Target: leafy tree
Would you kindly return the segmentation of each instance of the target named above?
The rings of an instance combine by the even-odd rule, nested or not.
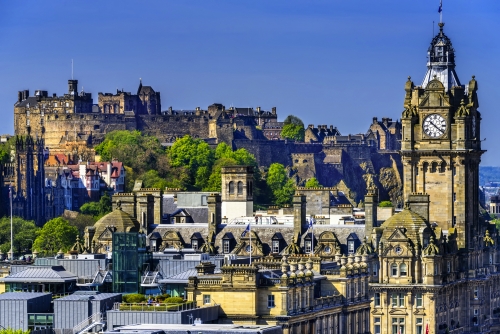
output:
[[[168,165],[166,161],[167,157],[165,156],[164,151],[159,141],[156,137],[144,135],[137,131],[117,130],[119,131],[113,131],[107,134],[104,141],[95,147],[96,153],[100,155],[102,161],[110,161],[114,158],[122,162],[127,166],[131,167],[136,173],[141,174],[151,169],[157,170],[160,174],[164,174]]]
[[[96,221],[92,215],[84,214],[80,213],[74,217],[65,217],[68,221],[70,225],[75,227],[78,229],[80,237],[81,236],[83,236],[85,228],[85,227],[89,226],[93,226]]]
[[[305,184],[305,187],[308,188],[315,188],[322,187],[322,186],[319,182],[315,177],[311,177]]]
[[[283,187],[286,183],[288,179],[287,173],[284,166],[282,164],[278,163],[273,163],[269,168],[266,179],[267,184],[272,191],[274,192]]]
[[[80,212],[85,215],[93,216],[95,221],[96,221],[108,213],[112,211],[112,205],[111,198],[107,193],[100,197],[99,202],[90,202],[83,204],[80,208]]]
[[[279,189],[277,189],[274,193],[275,202],[278,206],[279,205],[291,204],[295,190],[295,184],[293,180],[289,179],[284,185],[284,186]]]
[[[6,163],[10,161],[10,157],[15,141],[14,137],[13,137],[4,143],[0,143],[0,164]]]
[[[223,166],[237,165],[237,161],[235,159],[229,158],[219,158],[215,163],[212,169],[212,172],[210,176],[206,186],[203,190],[206,191],[220,192],[221,190],[221,170]]]
[[[163,178],[159,176],[158,171],[154,170],[152,170],[145,172],[141,177],[141,178],[143,182],[143,186],[147,188],[157,188],[164,189],[167,185],[167,181]]]
[[[276,163],[272,163],[268,171],[266,181],[269,188],[273,194],[275,204],[279,205],[290,204],[292,200],[295,189],[295,185],[293,180],[289,179],[286,172],[285,168],[282,164]]]
[[[298,141],[304,141],[305,132],[304,125],[301,119],[293,115],[288,115],[284,122],[283,128],[280,135],[284,138],[293,140]]]
[[[379,203],[379,207],[393,207],[393,205],[391,201],[383,201]]]
[[[186,167],[189,177],[190,184],[199,189],[204,188],[207,184],[211,169],[215,159],[214,151],[210,149],[209,145],[201,139],[195,139],[188,135],[176,140],[169,150],[168,153],[170,160],[171,167]]]
[[[27,221],[21,218],[17,217],[13,217],[12,225],[13,225],[14,248],[14,252],[29,252],[32,245],[37,235],[38,228],[33,221]],[[10,217],[4,217],[0,219],[0,249],[5,255],[9,252],[11,247],[10,238],[10,232],[11,228]]]
[[[78,230],[75,226],[71,226],[68,221],[63,218],[59,217],[46,222],[42,229],[37,231],[37,236],[32,247],[44,255],[52,255],[56,253],[61,249],[65,251],[70,249],[76,240],[78,234]]]

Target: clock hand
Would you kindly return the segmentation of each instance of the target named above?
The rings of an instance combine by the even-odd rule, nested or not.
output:
[[[443,129],[442,129],[434,124],[433,122],[429,120],[429,121],[438,131],[443,132],[444,132]]]

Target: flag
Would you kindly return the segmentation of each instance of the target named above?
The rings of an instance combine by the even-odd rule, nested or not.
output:
[[[309,218],[309,222],[308,226],[309,228],[313,228],[313,218],[311,217]]]
[[[249,234],[250,230],[250,223],[249,223],[246,228],[241,235],[241,237],[245,237],[248,232]]]
[[[442,0],[440,2],[440,4],[438,9],[438,13],[441,13],[442,11]]]

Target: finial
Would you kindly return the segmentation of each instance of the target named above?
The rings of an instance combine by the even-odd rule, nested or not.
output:
[[[140,78],[140,84],[142,84],[142,78]]]
[[[411,81],[411,76],[408,76],[408,81]]]
[[[475,75],[472,75],[472,79],[474,80],[475,79]]]

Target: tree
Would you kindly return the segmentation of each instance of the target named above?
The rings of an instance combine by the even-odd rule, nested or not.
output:
[[[100,197],[99,202],[90,202],[83,204],[80,208],[80,212],[85,215],[93,216],[95,221],[99,220],[103,216],[112,211],[112,205],[111,198],[107,193]]]
[[[61,248],[64,252],[69,250],[75,242],[78,235],[78,230],[75,226],[71,226],[66,219],[59,217],[49,221],[37,232],[37,236],[32,247],[44,255],[55,255]]]
[[[319,183],[319,182],[315,177],[312,177],[305,183],[305,187],[308,188],[318,188],[323,186]]]
[[[391,201],[383,201],[379,203],[379,207],[393,207],[393,205]]]
[[[66,220],[67,219],[70,225],[75,227],[78,229],[80,237],[81,236],[83,236],[86,227],[88,226],[92,226],[94,225],[96,221],[92,215],[84,214],[80,213],[73,217],[64,216]]]
[[[151,170],[146,172],[141,176],[141,180],[143,181],[143,187],[148,188],[157,188],[164,189],[167,185],[167,181],[159,176],[158,171],[154,170]]]
[[[292,179],[288,178],[285,168],[282,164],[277,163],[273,163],[270,167],[267,174],[266,182],[269,188],[273,194],[274,203],[278,205],[290,204],[292,200],[295,189],[295,185]]]
[[[209,145],[201,139],[195,139],[188,135],[176,140],[168,151],[171,167],[186,167],[189,177],[189,183],[199,189],[203,188],[207,185],[210,174],[215,158],[214,151],[210,149]]]
[[[304,125],[301,119],[293,115],[288,115],[284,122],[284,125],[281,132],[281,137],[297,141],[304,141],[305,132]]]
[[[21,252],[30,251],[33,243],[37,235],[38,228],[33,221],[27,221],[21,218],[17,217],[13,217],[13,222],[14,251]],[[0,219],[0,249],[5,255],[9,252],[11,247],[10,238],[10,232],[11,228],[10,217],[4,217]]]

